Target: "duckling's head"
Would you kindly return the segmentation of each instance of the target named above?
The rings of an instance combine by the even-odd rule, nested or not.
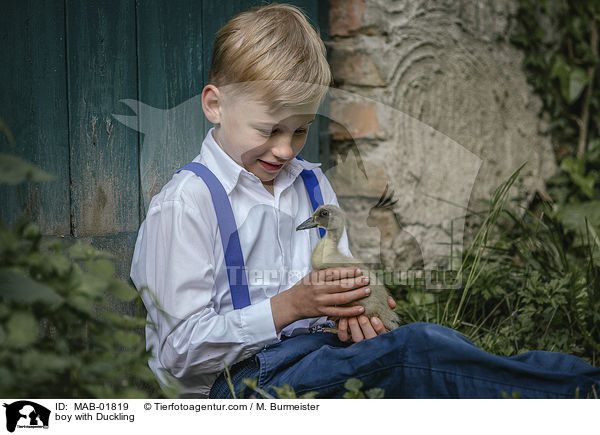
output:
[[[325,229],[329,232],[334,232],[341,231],[345,228],[346,218],[345,214],[341,208],[332,204],[327,204],[318,207],[312,215],[312,216],[298,226],[295,230],[302,230],[317,227],[321,227]]]

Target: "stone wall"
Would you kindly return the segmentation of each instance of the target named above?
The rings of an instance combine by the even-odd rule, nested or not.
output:
[[[330,46],[335,85],[331,97],[331,119],[332,157],[338,164],[328,172],[341,205],[349,215],[349,231],[352,252],[366,261],[378,261],[381,248],[384,263],[409,267],[418,263],[421,253],[426,266],[442,265],[448,262],[450,238],[458,251],[462,249],[466,209],[483,210],[491,192],[526,161],[522,179],[511,194],[525,204],[536,190],[544,188],[544,180],[555,171],[556,165],[549,138],[544,136],[544,122],[537,117],[541,103],[532,91],[521,68],[522,54],[510,44],[508,37],[516,4],[509,0],[457,0],[447,1],[407,0],[330,0]],[[388,183],[397,201],[392,207],[396,220],[387,217],[381,225],[373,225],[372,208]],[[422,249],[403,249],[416,244]]]

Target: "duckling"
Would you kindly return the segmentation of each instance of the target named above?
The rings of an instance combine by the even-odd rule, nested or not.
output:
[[[400,320],[398,316],[388,305],[388,292],[384,285],[377,282],[376,275],[372,272],[357,259],[342,254],[338,249],[338,244],[346,225],[346,216],[342,209],[332,204],[327,204],[318,207],[310,218],[299,225],[296,230],[302,230],[317,227],[323,227],[326,231],[326,235],[319,242],[313,251],[311,257],[311,264],[314,271],[333,267],[358,266],[364,274],[369,276],[371,293],[365,297],[347,304],[349,306],[362,305],[365,309],[364,314],[370,318],[374,316],[378,317],[389,332],[400,326]]]

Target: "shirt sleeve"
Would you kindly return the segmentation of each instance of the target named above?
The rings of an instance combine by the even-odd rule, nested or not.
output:
[[[208,379],[221,372],[225,363],[229,366],[256,353],[277,337],[271,311],[270,300],[267,299],[242,309],[219,313],[215,307],[215,267],[214,248],[215,240],[219,243],[216,218],[210,215],[211,207],[198,208],[189,205],[180,200],[165,201],[150,209],[138,235],[131,271],[131,277],[138,290],[147,285],[154,295],[147,294],[143,297],[150,319],[154,325],[156,340],[154,351],[161,365],[184,386],[206,385]]]

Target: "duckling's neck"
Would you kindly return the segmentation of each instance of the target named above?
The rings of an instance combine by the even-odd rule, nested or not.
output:
[[[328,229],[326,230],[326,234],[324,238],[325,239],[330,243],[334,243],[336,247],[340,240],[343,233],[343,229],[333,228],[332,229]]]
[[[343,228],[341,231],[327,230],[326,234],[319,242],[315,248],[311,256],[311,264],[314,270],[318,270],[333,267],[341,267],[352,263],[352,259],[339,252],[338,245],[340,239],[343,231]]]
[[[338,231],[327,230],[325,237],[320,241],[321,249],[321,253],[323,257],[323,261],[328,260],[330,261],[337,257],[340,253],[338,247],[339,241],[341,237],[341,231],[337,230]]]

